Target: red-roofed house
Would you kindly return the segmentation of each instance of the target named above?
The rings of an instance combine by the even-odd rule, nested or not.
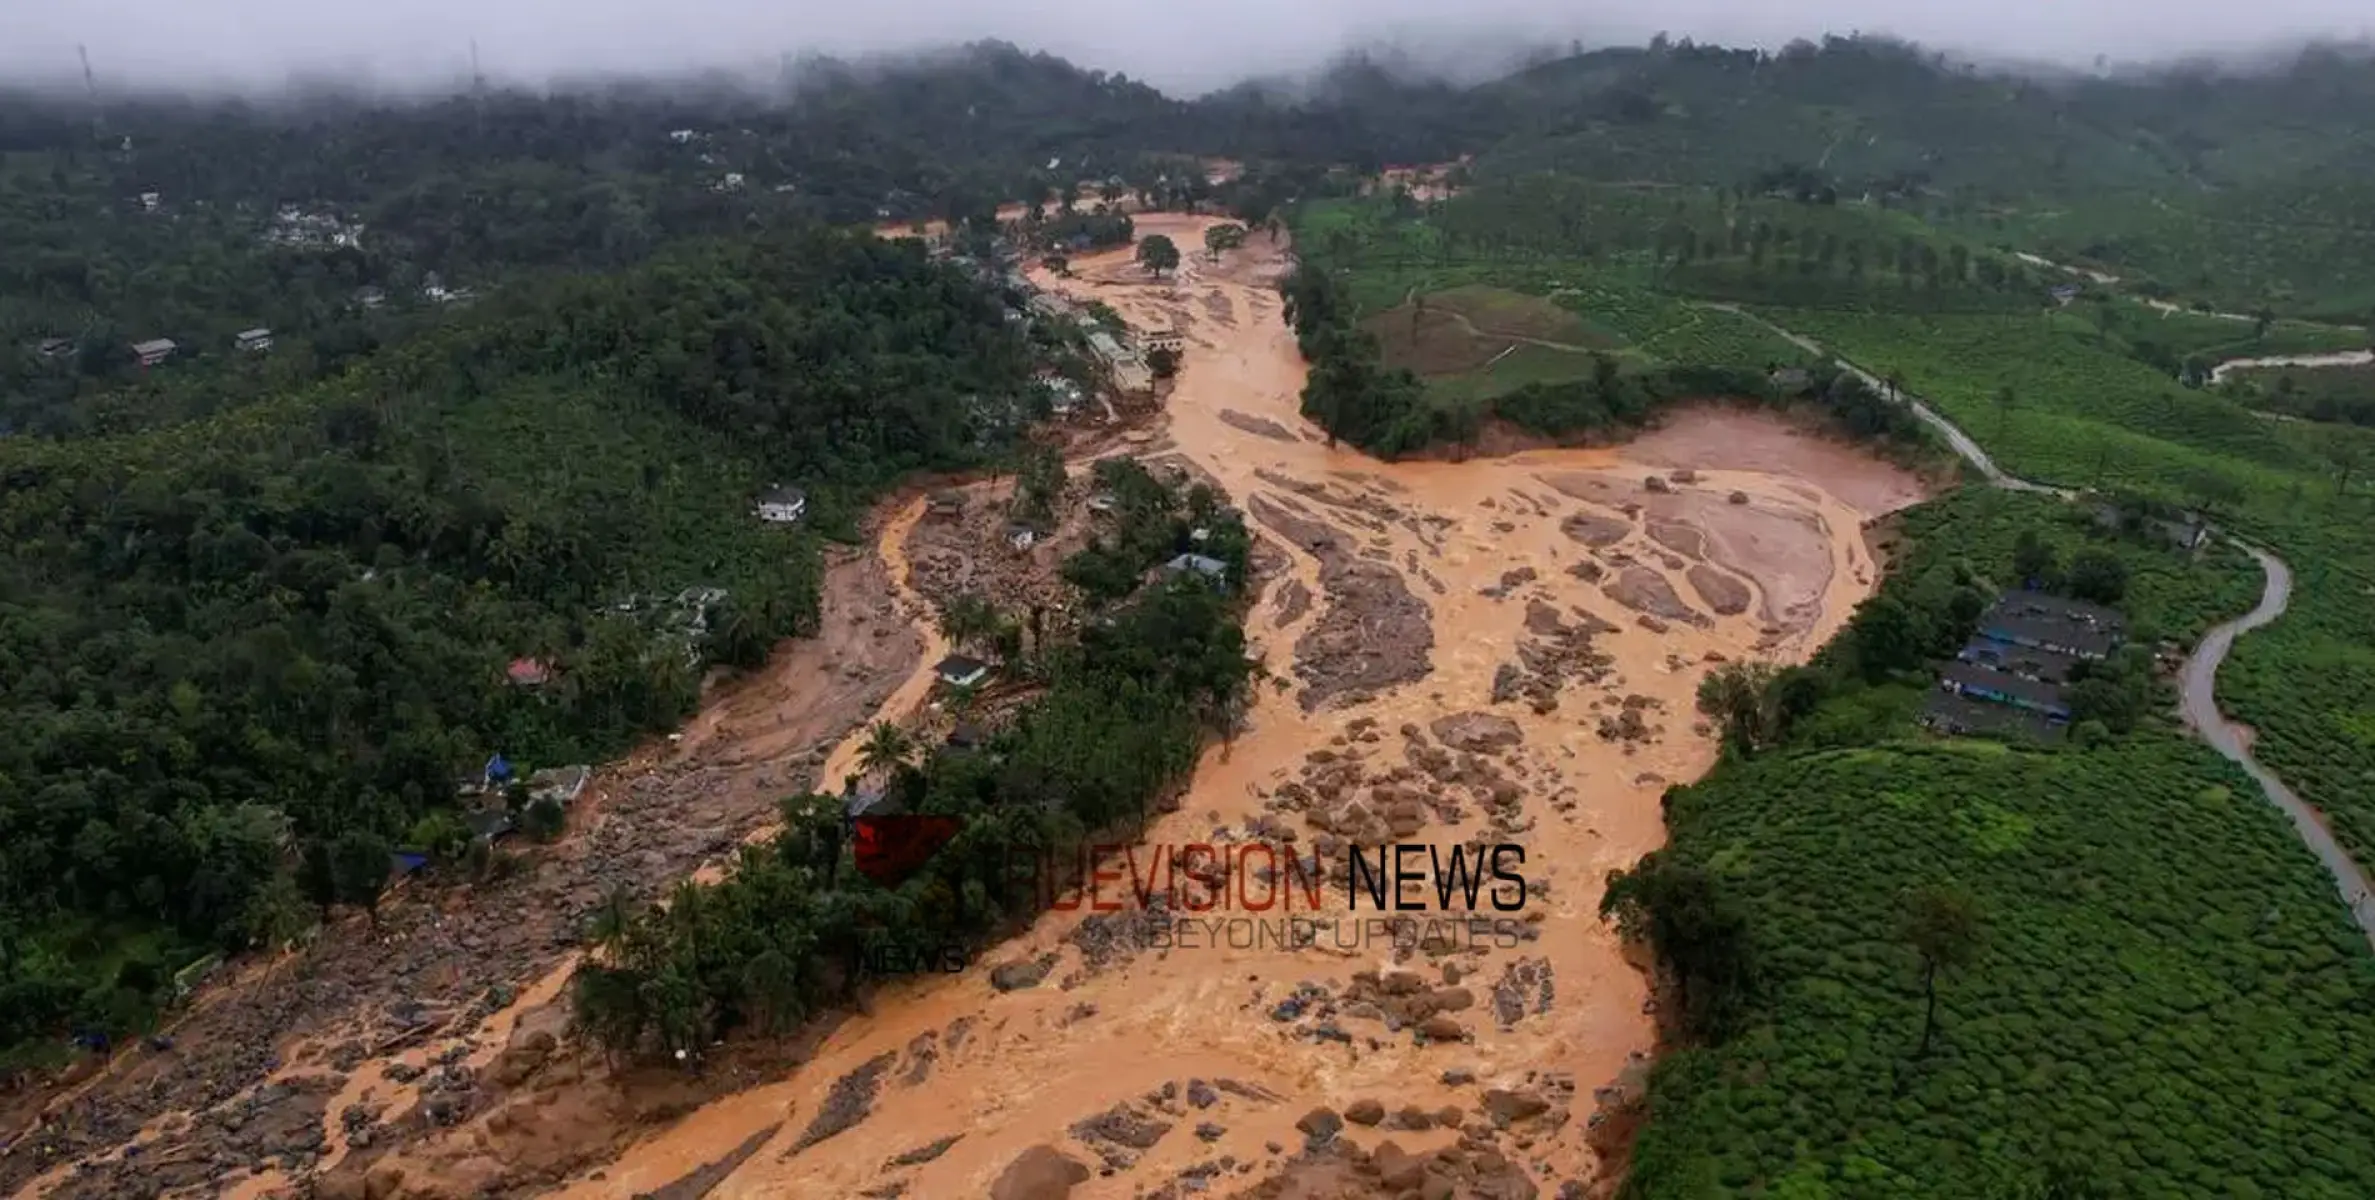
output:
[[[538,687],[548,682],[552,674],[551,667],[541,660],[532,658],[520,658],[512,661],[507,668],[507,678],[514,685],[525,687]]]

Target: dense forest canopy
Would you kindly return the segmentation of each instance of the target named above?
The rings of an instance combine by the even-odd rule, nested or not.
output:
[[[73,949],[86,921],[168,929],[190,946],[243,946],[286,926],[292,893],[283,852],[362,830],[396,840],[452,796],[455,773],[495,751],[541,766],[588,760],[689,711],[704,664],[758,662],[778,638],[814,627],[821,569],[813,533],[786,533],[749,515],[754,496],[771,482],[800,482],[825,520],[905,470],[960,467],[998,452],[1022,426],[1029,354],[998,302],[961,271],[928,260],[920,244],[799,228],[724,243],[689,243],[627,273],[574,276],[507,294],[335,378],[196,423],[112,438],[0,440],[0,759],[0,1041],[138,1006],[162,963],[92,980]],[[521,657],[549,664],[555,679],[540,689],[517,687],[504,668]]]

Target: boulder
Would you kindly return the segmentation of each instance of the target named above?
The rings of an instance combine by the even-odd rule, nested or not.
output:
[[[1344,1126],[1343,1118],[1332,1109],[1325,1107],[1319,1107],[1311,1110],[1298,1120],[1296,1128],[1304,1133],[1313,1145],[1323,1145],[1334,1139]]]
[[[1483,1108],[1498,1122],[1507,1123],[1538,1115],[1548,1110],[1549,1102],[1531,1090],[1494,1088],[1486,1091],[1483,1096]]]
[[[1090,1178],[1091,1172],[1087,1166],[1044,1144],[1025,1149],[991,1185],[990,1200],[1067,1200],[1076,1185]]]

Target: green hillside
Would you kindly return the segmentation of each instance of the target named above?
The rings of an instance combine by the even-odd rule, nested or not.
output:
[[[0,880],[0,1045],[69,1023],[105,1029],[132,1020],[179,958],[126,962],[90,924],[157,932],[189,953],[274,939],[305,920],[282,837],[308,862],[317,847],[377,838],[378,856],[450,796],[454,774],[495,751],[541,765],[594,759],[690,711],[704,664],[756,664],[778,638],[814,628],[821,568],[813,526],[843,527],[872,490],[904,471],[977,462],[1018,430],[1028,355],[992,298],[912,245],[797,231],[672,252],[648,268],[511,293],[326,383],[161,431],[58,442],[0,439],[0,724]],[[794,534],[749,515],[757,490],[780,481],[813,493],[811,522]],[[557,679],[534,693],[507,684],[504,665],[523,656],[551,663]],[[723,588],[722,600],[686,608],[681,593]],[[356,896],[336,878],[314,900]]]

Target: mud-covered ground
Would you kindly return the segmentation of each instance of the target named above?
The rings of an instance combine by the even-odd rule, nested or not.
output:
[[[551,994],[514,1000],[461,1059],[425,1066],[415,1105],[456,1097],[436,1122],[356,1117],[367,1145],[322,1181],[321,1195],[396,1200],[492,1195],[786,1197],[1573,1196],[1603,1194],[1653,1042],[1649,989],[1595,909],[1606,873],[1663,842],[1658,795],[1713,761],[1714,739],[1692,708],[1698,680],[1723,660],[1808,654],[1873,586],[1864,521],[1920,496],[1919,482],[1818,439],[1724,410],[1683,413],[1633,448],[1528,452],[1501,459],[1383,464],[1328,446],[1295,409],[1303,373],[1273,287],[1285,249],[1258,232],[1244,249],[1152,281],[1121,252],[1075,262],[1076,279],[1042,282],[1106,301],[1136,324],[1180,326],[1189,344],[1160,429],[1128,432],[1118,450],[1175,459],[1247,510],[1262,571],[1246,630],[1272,679],[1235,736],[1209,750],[1188,791],[1135,843],[1104,860],[1117,879],[1166,881],[1125,902],[1063,906],[961,973],[902,980],[792,1039],[720,1047],[703,1072],[613,1068],[567,1046]],[[1034,588],[1020,558],[991,561],[970,516],[936,531],[917,502],[901,510],[876,547],[928,658],[942,651],[921,593]],[[1349,869],[1351,856],[1398,847],[1424,858],[1521,848],[1523,883],[1496,907],[1421,883],[1394,889],[1417,909],[1381,905]],[[268,1100],[282,1116],[239,1123],[276,1139],[315,1120],[341,1133],[354,1087],[324,1099],[305,1063]],[[686,756],[704,762],[767,738],[729,730],[752,715],[701,722]],[[1198,247],[1204,219],[1147,213],[1140,228]],[[1246,852],[1225,872],[1171,855],[1191,843]],[[893,668],[883,714],[910,713],[923,692]],[[1291,893],[1285,910],[1244,904],[1265,885]],[[1280,857],[1314,862],[1315,901]],[[572,940],[557,921],[544,932],[546,965]],[[442,1033],[408,1054],[452,1053]]]
[[[1182,463],[1247,510],[1263,571],[1247,630],[1272,679],[1237,735],[1210,750],[1187,792],[1140,841],[1105,860],[1116,878],[1170,881],[1124,903],[1063,907],[961,973],[891,984],[817,1039],[804,1064],[640,1132],[588,1113],[587,1128],[627,1144],[567,1178],[563,1196],[800,1197],[1568,1196],[1603,1192],[1628,1119],[1612,1104],[1639,1087],[1655,1028],[1645,982],[1595,912],[1604,875],[1662,842],[1658,794],[1711,763],[1715,742],[1691,705],[1705,671],[1735,657],[1802,657],[1838,626],[1875,578],[1860,526],[1921,494],[1918,481],[1802,433],[1721,410],[1681,414],[1634,449],[1530,452],[1498,460],[1380,464],[1328,446],[1295,409],[1303,371],[1271,287],[1284,250],[1258,234],[1246,249],[1154,281],[1119,253],[1074,263],[1075,279],[1042,282],[1106,301],[1137,324],[1183,327],[1189,346],[1161,428],[1124,440],[1125,451]],[[1347,870],[1348,855],[1392,845],[1440,854],[1522,846],[1525,887],[1508,913],[1413,887],[1419,911],[1374,910]],[[1167,857],[1187,843],[1315,856],[1318,905],[1214,917],[1207,907],[1250,879],[1293,881],[1242,859],[1228,873]],[[461,1196],[435,1180],[481,1156],[518,1154],[519,1128],[485,1117],[390,1157],[413,1168],[383,1196]],[[978,532],[968,519],[905,541],[923,591],[944,596]],[[1200,245],[1200,220],[1150,213],[1141,227]],[[1020,560],[971,568],[999,582]]]

